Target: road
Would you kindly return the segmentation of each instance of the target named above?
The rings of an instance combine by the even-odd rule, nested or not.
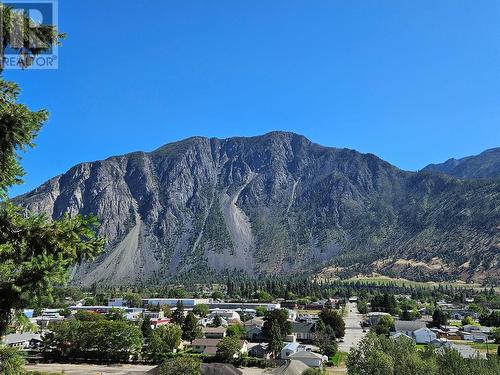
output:
[[[344,342],[340,342],[338,346],[340,351],[349,352],[351,348],[357,346],[361,340],[366,334],[362,332],[362,329],[360,324],[364,317],[358,311],[356,303],[348,302],[346,306],[347,310],[347,315],[344,319],[346,327],[345,331]]]
[[[62,372],[68,375],[145,375],[150,370],[156,366],[132,365],[119,365],[121,364],[105,366],[107,365],[101,365],[79,364],[81,365],[73,364],[39,364],[35,365],[27,365],[26,370],[30,371],[51,372]]]

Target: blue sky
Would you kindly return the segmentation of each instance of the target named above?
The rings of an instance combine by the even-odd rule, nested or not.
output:
[[[33,109],[47,108],[52,115],[36,142],[38,146],[23,157],[26,184],[11,190],[12,196],[31,189],[53,176],[62,173],[78,162],[89,161],[137,150],[152,150],[165,143],[195,135],[226,137],[238,135],[255,135],[274,130],[296,131],[323,145],[350,148],[373,153],[403,169],[416,170],[430,163],[477,153],[500,144],[500,2],[496,0],[362,0],[247,0],[180,0],[176,1],[118,0],[59,0],[59,27],[69,35],[60,49],[59,70],[5,71],[5,77],[19,82],[24,90],[20,99]]]

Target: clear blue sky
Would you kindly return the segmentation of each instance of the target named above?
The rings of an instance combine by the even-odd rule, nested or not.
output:
[[[226,137],[238,135],[255,135],[274,130],[296,131],[323,145],[352,148],[373,153],[403,169],[416,170],[430,163],[477,153],[500,144],[500,2],[496,0],[300,0],[216,0],[147,1],[143,0],[59,0],[59,28],[69,35],[60,49],[60,70],[54,71],[5,72],[5,77],[18,81],[23,89],[22,100],[34,109],[47,108],[52,116],[37,140],[37,147],[25,155],[23,162],[27,172],[24,185],[12,190],[14,195],[35,187],[50,177],[64,172],[74,164],[137,150],[151,150],[165,143],[195,135]]]

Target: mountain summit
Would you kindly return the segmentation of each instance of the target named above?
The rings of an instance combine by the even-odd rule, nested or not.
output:
[[[371,154],[362,154],[353,150],[322,147],[297,134],[282,132],[274,132],[261,136],[222,139],[195,137],[166,145],[152,152],[136,152],[99,161],[79,164],[31,192],[16,198],[17,203],[56,219],[64,214],[96,214],[102,222],[100,233],[108,238],[107,252],[94,262],[83,264],[74,271],[73,282],[85,285],[101,282],[110,284],[155,283],[176,277],[198,279],[226,271],[236,271],[252,275],[318,271],[327,266],[336,275],[376,272],[416,279],[449,279],[456,278],[480,280],[499,277],[500,209],[500,181],[466,181],[428,172],[416,173],[402,171]]]

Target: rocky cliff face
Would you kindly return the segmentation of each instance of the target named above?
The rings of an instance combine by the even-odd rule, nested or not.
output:
[[[102,224],[100,231],[108,240],[107,252],[94,262],[81,265],[74,271],[73,282],[88,285],[97,282],[116,284],[160,281],[174,277],[196,278],[212,275],[223,270],[240,271],[249,274],[310,271],[333,265],[332,272],[345,273],[376,271],[416,278],[440,278],[459,277],[480,279],[499,276],[500,210],[500,183],[493,181],[463,181],[428,173],[416,174],[402,171],[371,154],[361,154],[352,150],[321,147],[294,133],[273,132],[260,137],[219,139],[197,137],[166,145],[150,153],[138,152],[90,163],[83,163],[52,179],[33,191],[18,198],[18,203],[56,219],[64,213],[98,215]]]

